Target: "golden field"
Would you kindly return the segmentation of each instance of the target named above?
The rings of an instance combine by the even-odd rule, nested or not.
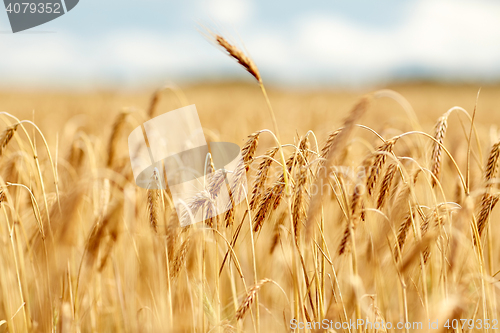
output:
[[[288,170],[286,186],[278,150],[259,189],[282,189],[266,201],[261,196],[251,203],[258,173],[263,171],[266,151],[278,145],[267,131],[248,139],[249,135],[264,129],[275,130],[260,86],[252,83],[228,82],[161,89],[154,109],[150,108],[153,91],[72,93],[0,91],[1,146],[0,153],[1,216],[0,221],[0,332],[291,332],[291,322],[345,322],[360,320],[392,323],[392,329],[365,327],[299,329],[303,331],[376,332],[423,331],[494,332],[493,326],[499,315],[500,243],[496,238],[500,231],[494,206],[498,198],[497,166],[499,156],[500,86],[483,86],[477,99],[479,85],[450,85],[427,83],[402,84],[364,91],[302,90],[267,88],[276,118]],[[181,228],[166,191],[140,189],[133,183],[126,140],[130,131],[152,117],[188,104],[195,104],[208,141],[227,141],[239,144],[248,163],[248,200],[235,207],[233,219],[222,213],[217,220]],[[422,329],[395,327],[398,322],[422,322]],[[313,186],[322,180],[325,185],[319,195],[312,193]],[[460,326],[449,329],[443,325],[455,319]],[[447,119],[439,118],[456,105],[464,108],[447,113]],[[318,175],[319,165],[326,167],[327,176]],[[438,321],[438,329],[428,329],[428,322]],[[343,128],[336,137],[329,134]]]

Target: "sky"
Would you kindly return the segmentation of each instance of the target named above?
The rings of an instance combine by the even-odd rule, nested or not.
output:
[[[34,88],[94,89],[99,87],[138,88],[147,85],[157,86],[169,82],[181,83],[202,80],[241,79],[250,81],[251,77],[240,68],[207,38],[207,29],[220,33],[247,51],[259,68],[265,82],[284,85],[311,86],[321,85],[356,86],[397,80],[432,79],[451,81],[500,82],[500,0],[411,0],[349,1],[327,0],[192,0],[172,1],[150,0],[81,0],[75,8],[57,19],[26,31],[15,34],[11,32],[6,12],[0,8],[0,87]]]

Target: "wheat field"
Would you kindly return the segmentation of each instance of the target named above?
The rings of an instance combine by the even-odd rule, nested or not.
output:
[[[0,182],[1,189],[0,248],[0,332],[279,332],[298,331],[327,332],[494,331],[499,318],[500,241],[495,240],[500,231],[494,207],[499,198],[497,171],[499,155],[500,87],[471,85],[424,83],[403,84],[362,91],[303,90],[288,88],[265,88],[256,67],[244,66],[258,82],[231,82],[168,87],[137,92],[102,91],[89,93],[1,91]],[[167,190],[148,190],[135,186],[126,141],[132,129],[162,113],[195,103],[207,141],[233,141],[241,146],[248,185],[246,200],[227,212],[182,229]],[[351,326],[345,323],[362,321],[391,323],[392,327]],[[411,323],[410,327],[395,327],[399,323]],[[207,175],[209,193],[212,178]]]

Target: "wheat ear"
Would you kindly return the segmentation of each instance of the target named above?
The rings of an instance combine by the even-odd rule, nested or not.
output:
[[[340,131],[333,140],[324,158],[325,158],[324,166],[328,169],[335,162],[338,148],[343,146],[346,142],[354,128],[356,122],[363,116],[367,109],[371,100],[371,96],[367,96],[362,98],[353,108],[344,122],[344,125]],[[323,198],[322,194],[316,194],[311,200],[307,215],[306,226],[306,238],[309,239],[312,234],[312,227],[317,214],[321,211],[321,207]],[[327,173],[320,172],[316,179],[316,184],[317,188],[320,188],[322,183],[326,183]]]
[[[18,125],[19,124],[15,124],[6,128],[3,132],[0,137],[0,156],[2,155],[4,150],[13,137],[15,132],[16,132]]]
[[[252,194],[250,202],[250,209],[254,210],[262,196],[271,165],[272,165],[273,159],[279,148],[275,147],[270,149],[264,154],[264,158],[260,164],[257,172],[257,176],[252,190]]]
[[[305,209],[306,193],[305,189],[306,185],[308,168],[304,166],[299,170],[298,181],[296,187],[295,186],[294,200],[292,204],[292,219],[294,227],[295,235],[296,242],[298,243],[300,238],[300,232],[302,228],[302,222],[305,216]]]
[[[250,289],[247,293],[246,297],[245,298],[236,312],[236,320],[240,320],[243,318],[253,302],[258,292],[262,286],[268,282],[269,282],[273,281],[267,278],[260,281],[252,287]]]
[[[242,151],[242,157],[245,164],[246,171],[248,171],[251,163],[252,163],[254,154],[258,145],[258,143],[260,132],[257,132],[250,135],[249,134],[249,138],[243,147],[241,151]]]
[[[500,141],[499,141],[492,146],[488,159],[486,167],[485,175],[486,187],[489,188],[493,185],[491,181],[496,175],[499,157],[500,157]]]
[[[437,180],[439,180],[441,165],[442,145],[444,141],[446,133],[447,128],[447,124],[448,112],[443,115],[443,116],[439,118],[435,126],[434,139],[437,141],[433,143],[431,159],[432,166],[431,167],[431,171],[434,176],[431,181],[433,188],[437,184]]]
[[[127,116],[130,113],[127,111],[122,111],[117,117],[113,126],[111,135],[108,144],[108,157],[107,166],[112,167],[114,162],[118,143],[123,127],[124,127]]]
[[[480,210],[477,219],[478,234],[481,237],[487,225],[490,214],[494,207],[497,203],[499,199],[498,195],[494,195],[487,193],[482,195]]]
[[[158,231],[158,215],[160,196],[160,189],[159,173],[156,167],[153,172],[151,186],[147,191],[147,204],[149,216],[149,221],[152,228],[155,233],[159,232]]]
[[[382,181],[381,185],[377,202],[377,209],[382,209],[389,195],[393,179],[398,169],[397,164],[393,163],[388,166]]]
[[[219,35],[214,35],[215,39],[218,44],[233,58],[249,73],[260,83],[262,82],[261,76],[257,67],[251,58],[250,58],[242,51],[237,47],[229,42],[223,37]]]
[[[385,163],[387,158],[387,154],[391,153],[393,149],[395,143],[397,139],[391,139],[386,142],[379,147],[376,151],[374,161],[372,165],[369,170],[369,175],[367,178],[366,189],[369,195],[371,195],[375,187],[380,173]]]
[[[394,252],[394,254],[397,262],[399,259],[399,255],[398,255],[402,250],[405,243],[406,242],[407,234],[411,226],[413,217],[411,213],[409,213],[400,225],[397,235],[397,240]]]

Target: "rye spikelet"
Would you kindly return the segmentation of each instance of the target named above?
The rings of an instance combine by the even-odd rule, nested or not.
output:
[[[446,113],[441,117],[439,118],[435,126],[434,137],[437,142],[434,142],[432,147],[431,164],[432,162],[431,171],[434,176],[432,179],[432,184],[433,188],[437,183],[436,180],[439,180],[441,165],[442,145],[444,141],[446,133],[447,127],[447,123],[448,113]]]
[[[486,167],[485,174],[486,187],[489,188],[492,186],[492,179],[494,179],[496,175],[498,163],[498,161],[500,154],[500,141],[499,141],[492,146],[488,159]]]
[[[387,168],[381,184],[381,185],[377,202],[377,209],[382,209],[389,195],[393,179],[398,169],[398,168],[396,163],[391,163]]]
[[[262,83],[261,77],[257,67],[253,61],[242,51],[236,46],[231,44],[223,37],[219,35],[214,35],[215,39],[218,44],[233,58],[249,73],[260,83]]]
[[[3,132],[0,137],[0,156],[3,154],[4,150],[13,137],[15,132],[16,132],[18,125],[19,124],[15,124],[6,128]]]
[[[278,147],[269,149],[264,156],[265,156],[260,164],[257,172],[257,176],[252,190],[252,194],[250,203],[250,207],[253,211],[256,208],[257,204],[261,198],[263,194],[267,178],[268,178],[270,168],[272,164],[273,160],[272,160],[279,149]]]
[[[267,283],[273,281],[267,278],[260,281],[252,287],[250,289],[247,293],[247,294],[245,298],[236,312],[236,320],[239,320],[244,319],[243,318],[253,302],[257,293],[263,285]]]
[[[256,150],[258,143],[260,132],[256,132],[250,135],[249,134],[249,138],[245,144],[242,149],[242,157],[245,164],[246,171],[248,171],[251,163],[252,163],[254,154]]]
[[[110,138],[108,144],[108,156],[107,165],[110,169],[113,166],[116,156],[117,145],[126,122],[126,119],[129,113],[128,111],[121,111],[117,117],[113,126]]]
[[[367,178],[366,189],[369,195],[371,195],[375,187],[380,173],[385,163],[387,158],[387,154],[392,152],[395,143],[397,139],[391,139],[386,142],[379,147],[376,152],[373,164],[369,169],[369,175]]]
[[[498,195],[493,195],[488,193],[484,193],[481,199],[480,211],[477,217],[477,224],[479,236],[481,237],[487,225],[490,214],[494,207],[497,203],[499,199]]]

